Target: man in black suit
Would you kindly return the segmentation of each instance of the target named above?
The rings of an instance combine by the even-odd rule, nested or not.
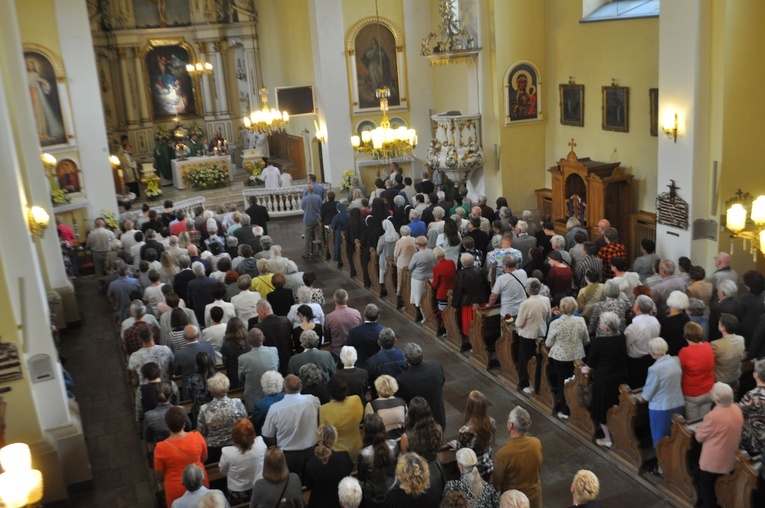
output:
[[[174,276],[172,286],[175,293],[186,302],[188,301],[188,295],[187,291],[189,282],[195,279],[196,277],[190,268],[191,262],[188,255],[181,255],[178,259],[178,263],[181,270]]]
[[[251,219],[249,215],[243,212],[240,217],[240,221],[241,227],[236,229],[232,234],[236,237],[238,241],[238,245],[242,245],[247,244],[254,239],[253,228],[251,224]]]
[[[145,233],[146,240],[144,245],[140,248],[140,256],[141,260],[146,260],[146,251],[149,249],[154,249],[156,253],[158,260],[164,251],[164,247],[162,243],[156,241],[156,232],[152,229],[148,229]]]
[[[215,298],[212,293],[212,288],[216,280],[206,276],[205,267],[201,262],[195,261],[191,266],[195,278],[188,282],[187,290],[188,300],[185,300],[188,307],[193,309],[199,323],[204,323],[205,311],[206,305],[214,302]]]
[[[262,299],[257,302],[256,308],[258,316],[251,318],[248,322],[248,329],[256,328],[262,331],[265,338],[263,344],[270,347],[277,347],[279,358],[279,370],[282,375],[286,375],[289,362],[292,355],[292,340],[291,342],[293,328],[290,321],[287,317],[274,315],[271,304],[266,299]]]
[[[434,221],[433,213],[433,209],[437,206],[438,200],[437,193],[433,192],[428,194],[429,204],[421,213],[421,220],[427,225]]]
[[[391,210],[395,209],[394,208],[394,200],[395,196],[399,194],[399,190],[393,186],[393,180],[389,179],[385,181],[385,185],[386,189],[383,192],[381,196],[386,202],[387,207]]]
[[[246,209],[245,213],[250,216],[251,224],[263,227],[264,235],[267,235],[267,223],[270,219],[266,207],[258,204],[256,195],[249,198],[250,207]]]
[[[470,217],[468,224],[468,232],[466,236],[469,236],[473,238],[476,249],[480,251],[483,255],[483,259],[486,259],[486,255],[488,250],[488,246],[490,241],[489,235],[480,229],[481,225],[480,217]]]
[[[188,378],[196,372],[196,355],[200,352],[204,352],[209,354],[213,362],[216,362],[215,352],[212,346],[209,344],[199,342],[200,333],[198,327],[194,325],[187,325],[184,329],[184,338],[186,341],[186,346],[175,353],[173,364],[175,374],[182,376],[181,399],[185,400],[189,399],[190,395],[187,390],[188,388]]]
[[[423,362],[422,349],[417,343],[409,343],[404,350],[404,357],[409,368],[396,378],[399,386],[399,390],[396,395],[404,399],[409,404],[414,397],[418,396],[424,398],[430,406],[434,418],[444,432],[446,423],[445,410],[443,399],[443,388],[445,377],[442,365],[436,361]]]
[[[374,304],[368,304],[365,308],[363,313],[365,321],[360,325],[350,329],[347,336],[345,345],[354,347],[358,355],[356,365],[361,368],[366,368],[367,359],[375,354],[381,349],[378,340],[380,332],[384,327],[376,322],[379,316],[379,308]]]
[[[428,195],[435,191],[435,186],[433,182],[429,179],[429,175],[427,172],[423,172],[422,179],[420,183],[422,188],[422,192]]]

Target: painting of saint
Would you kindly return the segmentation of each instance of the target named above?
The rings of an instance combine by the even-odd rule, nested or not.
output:
[[[149,82],[153,120],[171,120],[176,118],[184,118],[197,117],[198,113],[194,93],[193,82],[186,69],[186,64],[190,63],[189,51],[183,46],[181,44],[155,47],[145,54],[145,63]]]
[[[387,87],[391,93],[388,99],[389,108],[401,106],[395,36],[392,31],[382,23],[370,23],[360,29],[355,37],[355,51],[359,109],[379,109],[379,100],[376,96],[376,89]]]
[[[51,63],[44,55],[34,52],[24,52],[30,97],[40,145],[43,147],[65,143],[66,139],[61,104],[56,79],[55,72]]]
[[[60,187],[68,193],[74,193],[81,192],[81,187],[79,179],[79,172],[76,163],[70,159],[61,159],[56,166],[56,176]]]
[[[539,99],[539,88],[538,77],[536,69],[530,65],[523,63],[515,66],[509,73],[508,81],[506,85],[508,97],[508,110],[507,115],[510,122],[525,120],[535,120],[540,119],[538,99]]]

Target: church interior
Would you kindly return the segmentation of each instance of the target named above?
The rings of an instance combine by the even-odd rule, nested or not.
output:
[[[84,331],[95,335],[94,322],[85,320],[81,289],[95,284],[71,279],[55,231],[57,220],[73,229],[83,243],[97,216],[118,216],[132,187],[124,159],[114,158],[127,145],[139,171],[131,180],[143,195],[134,199],[134,210],[146,201],[147,181],[160,176],[154,188],[177,202],[207,196],[207,207],[251,195],[248,174],[265,154],[298,186],[311,174],[341,195],[349,173],[371,190],[382,169],[397,161],[415,182],[426,172],[439,171],[471,200],[485,194],[490,205],[503,195],[516,215],[525,209],[549,216],[564,234],[566,218],[577,215],[594,236],[598,220],[608,218],[619,231],[631,260],[640,255],[640,240],[650,238],[661,258],[687,257],[712,274],[717,252],[729,252],[736,272],[765,271],[763,223],[746,222],[735,228],[727,212],[735,202],[751,209],[754,198],[765,193],[765,177],[755,168],[765,115],[765,58],[765,3],[734,0],[70,0],[11,0],[0,2],[0,140],[3,163],[0,199],[8,215],[0,226],[0,341],[17,351],[19,374],[0,382],[3,444],[28,443],[35,468],[43,473],[45,505],[78,505],[75,490],[92,488],[94,475],[83,411],[67,394],[57,343]],[[191,190],[182,155],[160,168],[157,157],[163,137],[183,143],[194,134],[231,177],[229,190]],[[661,505],[690,506],[687,498],[638,479],[633,487]],[[249,125],[264,106],[279,112],[265,137]],[[403,137],[378,142],[372,130],[389,125]],[[597,458],[627,482],[623,461]],[[473,364],[457,361],[454,368],[479,377]],[[573,437],[560,425],[548,424],[550,435]],[[300,242],[292,239],[292,255],[299,258]],[[597,455],[587,444],[578,444],[582,452]],[[449,418],[460,421],[459,408]]]

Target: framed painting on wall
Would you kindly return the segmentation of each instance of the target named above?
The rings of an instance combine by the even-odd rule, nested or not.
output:
[[[541,98],[541,81],[539,71],[533,63],[525,61],[514,63],[506,72],[504,80],[506,107],[505,125],[543,120]]]
[[[653,136],[658,137],[658,118],[659,96],[659,92],[658,88],[650,88],[649,91],[650,128],[650,135]]]
[[[584,85],[569,84],[559,84],[560,100],[560,121],[561,125],[577,126],[581,127],[584,126],[584,118],[583,114],[584,108]]]
[[[58,160],[55,170],[56,179],[60,187],[66,192],[70,194],[73,194],[82,192],[82,186],[80,176],[80,171],[77,162],[70,158],[63,158]]]
[[[150,40],[148,44],[143,51],[143,60],[150,114],[154,122],[171,121],[175,119],[187,119],[201,117],[201,102],[195,80],[187,73],[186,64],[195,64],[194,52],[190,45],[182,39],[165,39],[163,40]]]
[[[27,74],[29,91],[34,119],[40,145],[44,147],[66,144],[68,140],[66,114],[68,110],[65,82],[63,67],[51,53],[43,47],[35,45],[24,45],[24,57]]]
[[[605,86],[602,89],[602,129],[605,130],[619,132],[629,132],[629,87]]]
[[[391,110],[407,108],[405,69],[403,58],[402,34],[398,28],[386,18],[368,17],[359,21],[351,28],[346,44],[347,55],[350,69],[350,83],[353,111],[357,113],[379,110],[380,101],[376,93],[378,89],[385,88],[389,89],[388,106]]]

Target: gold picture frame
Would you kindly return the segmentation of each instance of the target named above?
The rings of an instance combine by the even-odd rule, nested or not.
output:
[[[602,130],[620,132],[629,132],[629,88],[617,86],[602,86]]]
[[[145,77],[145,88],[150,117],[154,123],[203,117],[203,110],[199,82],[199,78],[190,76],[186,70],[186,64],[196,64],[196,55],[191,45],[182,38],[150,39],[140,54]]]
[[[560,121],[561,125],[577,126],[584,127],[584,85],[570,84],[559,84]]]

